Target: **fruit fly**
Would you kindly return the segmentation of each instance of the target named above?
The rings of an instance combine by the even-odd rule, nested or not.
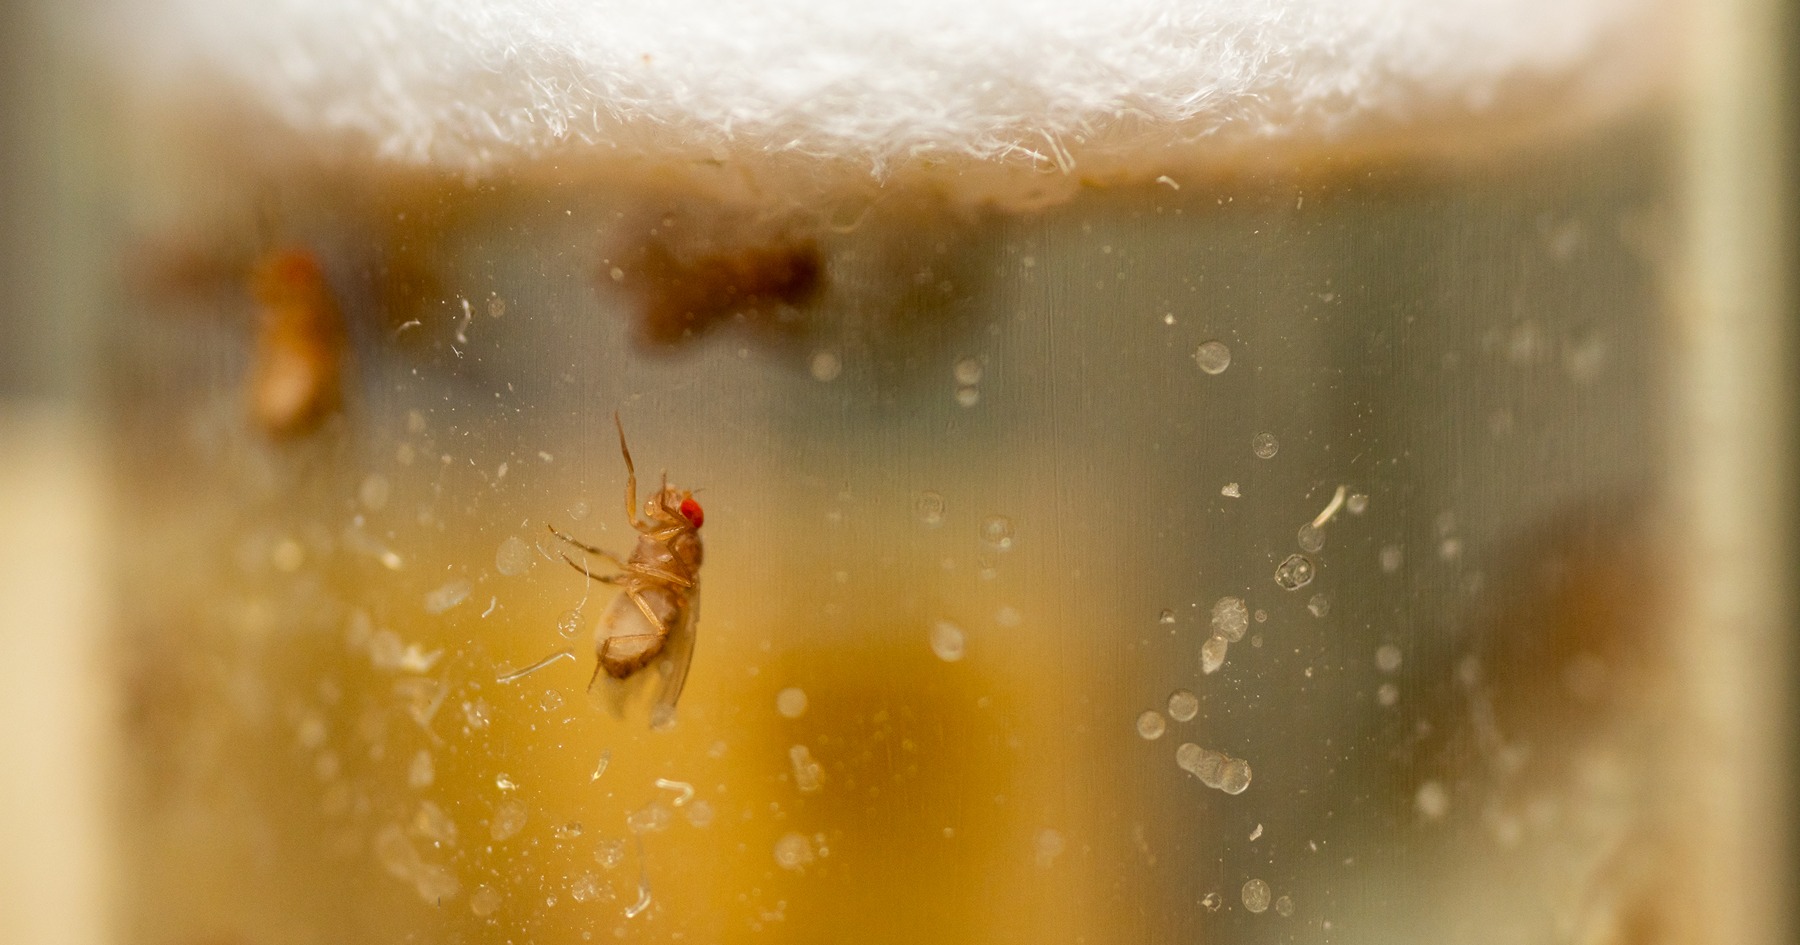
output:
[[[699,531],[705,515],[691,492],[668,485],[665,471],[658,491],[645,502],[639,518],[635,470],[620,418],[614,414],[627,475],[625,500],[628,519],[640,537],[628,561],[549,527],[551,532],[566,543],[618,566],[620,574],[600,575],[563,553],[563,560],[589,578],[620,587],[622,592],[610,602],[597,625],[595,642],[597,662],[589,689],[605,674],[620,685],[662,657],[668,668],[650,720],[657,729],[671,724],[692,658],[699,599],[699,571],[703,554]],[[623,686],[612,689],[615,712],[623,705]]]
[[[258,425],[272,436],[285,437],[308,433],[339,404],[342,364],[346,342],[342,315],[314,255],[303,250],[283,250],[270,253],[255,268],[251,284],[260,313],[254,366],[249,384],[250,411]]]

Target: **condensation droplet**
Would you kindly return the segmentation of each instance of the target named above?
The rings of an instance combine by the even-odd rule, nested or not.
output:
[[[672,815],[668,808],[659,801],[652,802],[632,812],[626,817],[627,827],[633,832],[639,834],[660,832],[667,829],[672,820]]]
[[[1362,493],[1352,493],[1346,501],[1346,510],[1353,515],[1361,515],[1367,510],[1369,503],[1369,495]]]
[[[1308,522],[1300,527],[1297,534],[1297,543],[1301,550],[1310,553],[1319,553],[1325,545],[1325,533],[1323,528]]]
[[[495,558],[495,571],[504,576],[515,576],[525,573],[533,564],[534,560],[529,546],[518,537],[512,536],[501,542],[496,551]]]
[[[1402,666],[1403,656],[1401,650],[1392,644],[1385,644],[1378,648],[1375,655],[1375,662],[1378,669],[1384,673],[1394,673]]]
[[[1252,778],[1252,772],[1248,761],[1233,758],[1226,761],[1220,772],[1217,788],[1227,794],[1234,795],[1243,793],[1250,785]]]
[[[1384,573],[1391,574],[1398,572],[1403,564],[1404,556],[1403,549],[1398,545],[1387,545],[1380,550],[1379,557],[1380,567]]]
[[[1041,868],[1049,868],[1066,848],[1066,840],[1060,832],[1050,828],[1044,828],[1038,832],[1034,841],[1034,858],[1037,866]]]
[[[965,635],[963,630],[955,624],[942,620],[934,621],[929,633],[929,642],[931,650],[940,659],[946,662],[956,662],[963,658],[965,651]]]
[[[1288,895],[1283,895],[1275,900],[1274,909],[1279,916],[1286,917],[1291,917],[1295,909],[1292,899]]]
[[[599,842],[596,846],[594,858],[604,868],[610,870],[615,869],[625,862],[627,851],[627,846],[624,840],[616,839],[607,839]]]
[[[1329,600],[1322,594],[1315,594],[1308,600],[1307,609],[1312,615],[1318,618],[1323,618],[1329,613],[1330,607]]]
[[[1428,780],[1418,788],[1415,797],[1415,806],[1421,816],[1429,820],[1435,821],[1443,819],[1448,813],[1450,802],[1449,793],[1441,783],[1435,780]]]
[[[1200,369],[1208,375],[1219,375],[1229,367],[1231,360],[1231,352],[1227,345],[1217,340],[1210,340],[1198,346],[1193,356]]]
[[[408,785],[416,790],[427,788],[432,784],[435,778],[435,770],[431,754],[425,750],[420,750],[415,755],[408,769]]]
[[[570,885],[570,897],[578,903],[586,903],[601,897],[601,883],[594,874],[587,872],[581,872],[575,876]]]
[[[797,832],[789,832],[778,839],[774,847],[774,857],[778,865],[785,869],[796,871],[800,871],[813,862],[815,857],[811,841],[804,835]]]
[[[924,491],[919,494],[915,502],[915,514],[924,525],[935,528],[942,524],[946,505],[944,497],[935,491]]]
[[[812,756],[805,745],[795,745],[790,747],[788,754],[796,788],[802,793],[816,793],[823,788],[823,768]]]
[[[811,360],[810,369],[812,377],[816,380],[822,382],[828,382],[834,380],[842,373],[842,362],[838,355],[829,351],[821,351],[814,354]]]
[[[424,608],[427,614],[435,615],[443,613],[453,608],[465,600],[472,591],[472,585],[467,580],[454,580],[426,594],[424,600]]]
[[[1190,721],[1197,716],[1199,709],[1199,700],[1193,692],[1184,689],[1176,691],[1170,695],[1167,708],[1170,717],[1180,722]]]
[[[992,515],[981,523],[981,541],[989,547],[1004,551],[1013,546],[1013,520],[1003,515]]]
[[[1228,642],[1239,642],[1247,631],[1249,624],[1249,611],[1244,599],[1228,595],[1219,599],[1211,609],[1211,626],[1214,634]]]
[[[485,701],[479,698],[470,702],[463,702],[462,707],[466,724],[472,729],[477,730],[486,728],[491,718],[491,709]]]
[[[571,520],[578,521],[585,518],[591,511],[590,506],[584,501],[578,501],[570,506],[567,513]]]
[[[714,821],[715,813],[711,805],[705,800],[696,800],[686,808],[685,815],[690,824],[696,828],[706,828]]]
[[[956,402],[962,407],[969,408],[978,404],[980,399],[980,392],[978,387],[972,386],[964,386],[958,388],[955,395]]]
[[[1241,493],[1239,483],[1235,482],[1230,482],[1221,487],[1221,495],[1230,498],[1241,498]]]
[[[1241,891],[1241,898],[1246,909],[1253,914],[1259,914],[1268,909],[1271,899],[1271,891],[1266,882],[1260,879],[1251,879],[1244,884]]]
[[[1159,738],[1165,733],[1166,723],[1162,715],[1152,710],[1147,710],[1140,714],[1136,721],[1136,730],[1141,737],[1146,740],[1154,740]]]
[[[540,700],[540,707],[546,712],[554,710],[562,706],[564,699],[562,695],[559,691],[552,689],[548,689],[544,691]]]
[[[567,610],[560,615],[557,622],[557,632],[566,639],[575,637],[580,630],[582,616],[580,610]]]
[[[385,507],[391,494],[391,485],[386,477],[378,473],[372,473],[364,478],[358,489],[358,500],[367,511],[378,511]]]
[[[423,836],[445,846],[454,846],[458,835],[458,830],[452,818],[435,803],[428,800],[422,801],[413,823],[414,829]]]
[[[469,900],[469,905],[472,913],[479,918],[486,918],[496,912],[502,903],[502,896],[497,890],[485,885],[479,885],[472,893]]]
[[[1399,698],[1399,689],[1394,683],[1383,683],[1377,689],[1376,698],[1379,705],[1383,707],[1391,707],[1397,703]]]
[[[957,362],[954,368],[954,377],[958,384],[967,386],[978,384],[981,380],[984,372],[980,362],[972,358],[966,358]]]
[[[808,698],[804,690],[797,687],[789,687],[781,690],[776,697],[776,706],[778,714],[786,718],[793,719],[798,718],[804,714],[808,705]]]
[[[1229,641],[1220,636],[1215,634],[1202,644],[1200,655],[1202,673],[1209,675],[1220,669],[1225,661],[1229,646]]]
[[[1310,584],[1315,576],[1315,565],[1311,559],[1301,554],[1294,554],[1285,559],[1276,569],[1274,577],[1277,584],[1287,590],[1296,590]]]
[[[1252,441],[1252,452],[1259,459],[1270,459],[1277,454],[1279,446],[1276,437],[1272,434],[1264,432],[1256,435]]]
[[[1223,905],[1223,897],[1216,892],[1208,892],[1201,898],[1201,905],[1209,912],[1217,912]]]
[[[528,813],[524,804],[516,800],[507,800],[498,805],[490,822],[490,833],[494,841],[504,841],[518,834],[524,827],[527,821]]]

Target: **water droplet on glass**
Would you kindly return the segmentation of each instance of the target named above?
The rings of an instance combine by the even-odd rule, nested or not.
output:
[[[564,840],[578,839],[584,833],[584,825],[578,821],[570,821],[557,827],[554,832],[557,839]]]
[[[829,351],[821,351],[814,354],[811,360],[810,367],[811,374],[814,379],[821,382],[828,382],[834,380],[842,373],[842,363],[838,355]]]
[[[1456,559],[1461,555],[1463,548],[1463,543],[1460,538],[1451,537],[1441,540],[1439,547],[1439,556],[1442,560],[1449,561]]]
[[[672,815],[668,808],[659,801],[652,802],[632,812],[626,819],[627,827],[633,832],[639,834],[660,832],[667,829],[672,820]]]
[[[1353,493],[1348,498],[1346,502],[1346,508],[1348,512],[1354,515],[1361,515],[1366,511],[1369,503],[1369,495],[1361,493]]]
[[[1310,553],[1316,553],[1321,552],[1325,544],[1325,533],[1323,528],[1308,522],[1300,527],[1297,534],[1297,543],[1301,550]]]
[[[1053,865],[1055,861],[1066,849],[1066,841],[1061,833],[1053,829],[1046,828],[1039,831],[1034,842],[1034,856],[1037,867],[1047,868]]]
[[[958,388],[955,395],[956,402],[962,407],[969,408],[978,404],[980,399],[980,392],[978,387],[972,386],[964,386]]]
[[[686,808],[686,817],[690,824],[697,828],[704,828],[710,825],[715,817],[715,812],[709,803],[704,800],[697,800]]]
[[[1274,906],[1275,911],[1282,917],[1291,917],[1295,909],[1293,901],[1289,896],[1284,895],[1276,899]]]
[[[814,853],[811,842],[806,836],[797,832],[791,832],[782,836],[774,845],[774,857],[778,865],[785,869],[799,872],[814,861]]]
[[[776,707],[779,714],[786,718],[793,719],[798,718],[805,713],[808,705],[808,698],[805,692],[797,687],[787,687],[778,693],[776,699]]]
[[[1249,613],[1245,600],[1232,596],[1220,598],[1211,609],[1211,626],[1215,635],[1222,638],[1227,642],[1236,642],[1242,639],[1249,627]]]
[[[919,494],[915,502],[915,514],[922,523],[928,527],[938,527],[943,521],[946,503],[944,497],[939,493],[932,491],[924,491]]]
[[[1219,774],[1217,788],[1230,795],[1242,794],[1251,783],[1252,775],[1250,764],[1242,759],[1232,759],[1226,760]]]
[[[954,377],[958,384],[966,386],[978,384],[981,380],[983,375],[983,368],[979,361],[972,358],[966,358],[957,362],[954,368]]]
[[[304,546],[290,537],[279,542],[271,549],[271,562],[276,569],[285,573],[297,572],[304,564],[306,554]]]
[[[962,629],[956,625],[947,621],[940,620],[934,622],[929,632],[929,642],[934,655],[946,662],[955,662],[963,658],[965,650],[965,635]]]
[[[1376,666],[1382,673],[1391,673],[1397,671],[1402,664],[1403,656],[1401,651],[1398,647],[1391,644],[1387,644],[1378,648],[1375,655]]]
[[[1377,688],[1376,698],[1379,705],[1383,707],[1391,707],[1396,704],[1399,698],[1399,691],[1397,686],[1391,683],[1384,683]]]
[[[821,790],[823,785],[823,768],[811,755],[809,749],[803,745],[793,745],[788,751],[795,787],[802,793],[815,793]]]
[[[479,918],[485,918],[497,911],[502,902],[502,896],[497,890],[485,885],[479,885],[472,893],[469,900],[469,905],[472,913]]]
[[[548,689],[544,691],[540,700],[540,706],[545,712],[553,711],[561,706],[564,700],[560,692],[553,689]]]
[[[615,869],[625,862],[627,851],[627,846],[624,840],[617,839],[601,840],[596,846],[594,858],[604,868],[609,870]]]
[[[1202,644],[1200,655],[1202,672],[1209,675],[1221,668],[1226,658],[1229,644],[1225,638],[1215,634]]]
[[[1294,554],[1285,559],[1277,568],[1274,576],[1276,583],[1286,590],[1296,590],[1310,584],[1315,575],[1315,566],[1312,560],[1304,555]]]
[[[1170,695],[1167,708],[1170,717],[1180,722],[1190,721],[1197,716],[1199,709],[1199,700],[1193,692],[1184,689],[1176,691]]]
[[[1216,892],[1208,892],[1201,898],[1201,905],[1209,912],[1217,912],[1223,905],[1223,897]]]
[[[1252,452],[1259,459],[1269,459],[1275,456],[1279,448],[1277,439],[1274,435],[1266,432],[1255,435],[1252,441]]]
[[[1307,609],[1312,615],[1318,618],[1322,618],[1328,614],[1330,609],[1329,600],[1322,594],[1315,594],[1308,600]]]
[[[472,585],[467,580],[456,580],[448,583],[426,594],[424,600],[424,609],[429,614],[435,615],[443,613],[456,606],[468,597],[472,590]]]
[[[560,615],[557,622],[558,633],[565,638],[574,638],[580,629],[582,615],[579,610],[567,610]]]
[[[1241,498],[1240,485],[1236,482],[1229,482],[1221,488],[1221,495],[1230,498]]]
[[[532,565],[534,561],[529,545],[514,535],[506,539],[498,546],[495,556],[495,567],[497,572],[504,576],[515,576],[525,573]]]
[[[527,822],[527,809],[524,804],[516,800],[505,800],[497,807],[490,822],[490,833],[494,841],[504,841],[518,834]]]
[[[1222,373],[1229,367],[1231,360],[1231,352],[1227,345],[1217,340],[1211,340],[1199,345],[1193,356],[1200,369],[1208,375],[1217,375]]]
[[[585,518],[591,511],[590,507],[585,501],[577,501],[567,510],[569,518],[572,520],[578,521]]]
[[[570,897],[578,903],[584,903],[592,901],[600,897],[601,893],[601,885],[597,877],[587,872],[583,872],[576,875],[570,885]]]
[[[1154,740],[1161,737],[1167,727],[1163,716],[1152,710],[1147,710],[1138,717],[1136,723],[1136,730],[1141,737],[1146,740]]]
[[[358,500],[367,511],[378,511],[385,507],[391,494],[391,485],[386,477],[377,473],[372,473],[363,480],[358,489]]]
[[[1447,815],[1450,804],[1449,793],[1441,783],[1435,780],[1425,781],[1419,788],[1415,796],[1415,807],[1424,818],[1435,821],[1443,819]]]
[[[1174,624],[1176,620],[1174,612],[1169,609],[1165,609],[1160,612],[1158,619],[1159,624],[1166,625]]]
[[[1259,914],[1268,909],[1271,899],[1271,891],[1267,883],[1260,879],[1251,879],[1244,884],[1241,891],[1241,895],[1244,906],[1250,913]]]
[[[1384,573],[1391,574],[1398,572],[1403,564],[1404,555],[1401,547],[1397,545],[1387,545],[1380,550],[1379,557],[1380,567]]]
[[[986,545],[999,550],[1009,550],[1013,543],[1013,525],[1010,519],[1004,516],[991,516],[983,521],[980,528],[981,539]]]
[[[408,769],[408,785],[417,791],[429,787],[435,779],[435,771],[432,756],[428,751],[420,750],[415,755]]]

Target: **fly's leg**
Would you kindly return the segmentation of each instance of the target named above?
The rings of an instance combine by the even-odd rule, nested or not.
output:
[[[635,469],[626,441],[619,415],[615,410],[615,425],[618,432],[621,451],[628,473],[626,495],[627,518],[639,532],[648,532],[652,529],[648,522],[643,522],[638,516]]]
[[[626,591],[629,597],[652,626],[656,628],[656,637],[660,639],[668,634],[668,628],[654,612],[641,593],[640,589],[632,587]],[[628,637],[619,639],[628,639]]]
[[[635,562],[625,566],[627,571],[653,578],[659,581],[674,585],[685,589],[694,587],[696,582],[689,578],[664,570]]]
[[[622,575],[595,575],[583,563],[579,563],[572,559],[566,554],[560,554],[561,558],[573,568],[590,579],[604,583],[614,585],[622,584],[627,579]]]
[[[583,551],[605,559],[622,568],[626,568],[626,563],[615,555],[603,549],[587,544],[559,531],[552,525],[547,524],[547,528],[559,539]]]

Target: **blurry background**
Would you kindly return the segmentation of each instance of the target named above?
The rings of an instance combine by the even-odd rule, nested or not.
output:
[[[95,819],[106,778],[92,744],[108,718],[109,690],[97,671],[93,628],[102,623],[105,601],[95,568],[102,542],[95,446],[82,399],[95,288],[105,276],[101,254],[85,238],[106,206],[99,168],[130,156],[110,154],[89,136],[106,104],[94,98],[69,57],[48,3],[0,0],[0,269],[0,942],[93,942],[105,939],[104,917],[91,907],[106,890],[101,828]],[[1735,32],[1717,38],[1713,62],[1747,71],[1719,88],[1758,89],[1772,94],[1769,100],[1739,99],[1749,113],[1741,124],[1764,127],[1790,147],[1746,156],[1762,168],[1790,168],[1792,122],[1788,79],[1766,69],[1777,51],[1800,48],[1791,4],[1738,3]],[[1750,248],[1791,276],[1796,269],[1789,246]],[[1776,32],[1762,28],[1772,17],[1783,25]]]

